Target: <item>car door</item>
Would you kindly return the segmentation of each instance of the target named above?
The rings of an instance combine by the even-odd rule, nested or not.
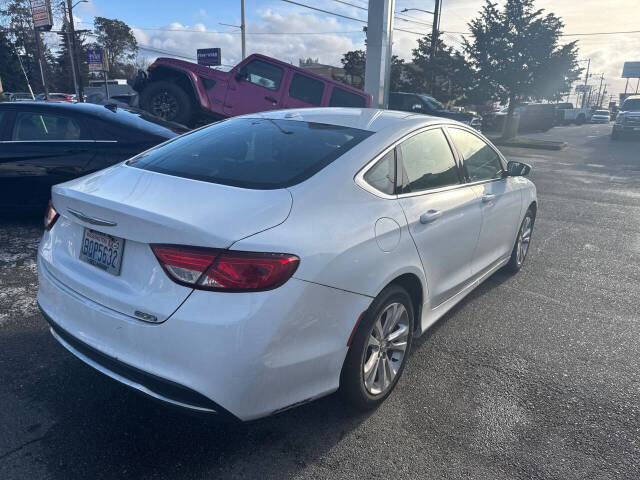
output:
[[[448,126],[448,131],[454,145],[463,162],[463,169],[468,182],[477,190],[480,200],[482,215],[482,226],[472,266],[473,275],[480,275],[491,268],[511,254],[522,211],[521,178],[505,176],[505,164],[500,154],[483,139],[471,130]]]
[[[7,137],[3,141],[0,150],[0,205],[6,208],[37,209],[45,207],[50,195],[50,186],[81,176],[95,153],[93,140],[89,138],[85,126],[73,113],[48,109],[20,109],[15,111]]]
[[[278,65],[262,59],[252,59],[248,63],[239,65],[232,73],[224,103],[224,113],[233,116],[279,108],[281,104],[282,93],[284,89],[284,68]]]
[[[431,308],[436,307],[462,290],[469,282],[471,274],[471,261],[481,227],[481,215],[478,192],[471,186],[466,185],[449,143],[442,128],[438,127],[424,130],[402,141],[397,147],[399,162],[403,177],[403,187],[398,199],[406,215],[410,232],[421,258],[428,284]]]
[[[318,106],[322,105],[322,102],[325,91],[325,82],[307,75],[290,70],[287,83],[288,87],[284,96],[282,102],[284,108],[301,108]]]

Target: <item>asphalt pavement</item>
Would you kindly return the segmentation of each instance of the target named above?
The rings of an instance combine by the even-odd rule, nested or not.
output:
[[[503,149],[509,158],[531,163],[539,197],[538,216],[526,268],[513,277],[498,272],[415,342],[404,375],[391,397],[376,411],[361,415],[345,409],[335,395],[266,419],[242,425],[225,425],[153,402],[100,374],[73,357],[52,338],[34,300],[37,289],[35,254],[41,231],[41,218],[0,220],[0,479],[198,478],[321,479],[379,478],[408,479],[640,479],[640,141],[609,141],[610,125],[557,127],[538,137],[568,141],[569,149],[557,152]]]

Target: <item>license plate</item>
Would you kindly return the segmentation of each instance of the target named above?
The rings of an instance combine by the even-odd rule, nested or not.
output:
[[[124,248],[124,239],[106,234],[86,228],[85,229],[79,258],[84,261],[97,267],[113,275],[119,275],[121,268],[121,261]]]

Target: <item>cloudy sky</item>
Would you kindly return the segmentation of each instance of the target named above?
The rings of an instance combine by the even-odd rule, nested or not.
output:
[[[121,19],[132,26],[144,55],[150,57],[176,55],[193,58],[197,48],[222,47],[223,64],[235,64],[240,58],[240,30],[219,23],[238,25],[240,21],[240,0],[91,0],[76,6],[75,13],[85,27],[90,26],[95,15]],[[338,64],[343,52],[364,47],[363,23],[318,12],[279,0],[246,0],[247,53],[260,52],[297,64],[299,58],[316,57],[323,63]],[[566,34],[640,30],[638,7],[640,0],[537,0],[536,5],[564,19]],[[579,40],[580,59],[591,58],[591,72],[599,75],[604,72],[609,94],[617,94],[625,89],[625,81],[620,78],[623,61],[640,61],[640,34],[630,34],[582,36],[567,36],[566,41]],[[434,0],[396,0],[396,28],[415,33],[394,31],[394,54],[409,60],[419,34],[430,31],[431,15],[417,11],[401,13],[406,7],[433,10]],[[470,19],[477,15],[485,0],[443,0],[441,30],[448,32],[465,32]],[[295,0],[300,3],[367,21],[366,0],[343,0],[362,8],[356,8],[335,0]],[[460,33],[446,33],[444,39],[453,46],[460,45]]]

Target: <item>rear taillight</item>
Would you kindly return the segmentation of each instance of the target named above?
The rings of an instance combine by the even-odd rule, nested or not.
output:
[[[235,292],[271,290],[278,287],[285,283],[294,273],[299,263],[299,258],[294,255],[275,253],[268,253],[248,252],[173,245],[152,245],[151,247],[159,262],[170,277],[178,283],[200,289]]]
[[[45,213],[44,220],[44,226],[45,230],[50,231],[53,226],[59,217],[59,215],[53,206],[50,200]]]

